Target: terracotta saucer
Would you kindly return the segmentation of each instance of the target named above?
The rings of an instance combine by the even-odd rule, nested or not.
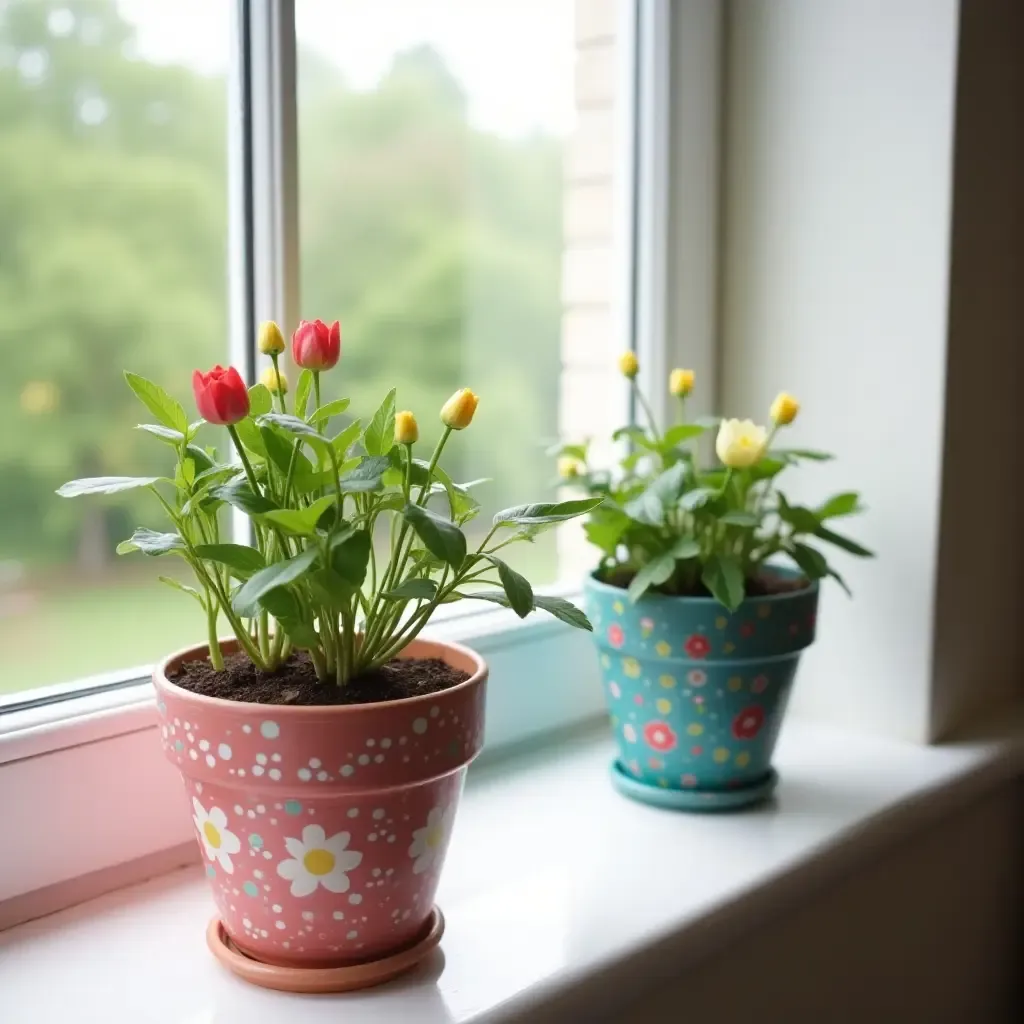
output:
[[[367,988],[384,983],[414,967],[438,945],[444,932],[445,924],[442,912],[435,905],[421,938],[398,952],[380,959],[329,968],[309,968],[277,966],[261,962],[240,951],[227,935],[219,918],[213,917],[207,929],[207,944],[214,956],[231,971],[248,982],[266,988],[295,993],[337,993]]]

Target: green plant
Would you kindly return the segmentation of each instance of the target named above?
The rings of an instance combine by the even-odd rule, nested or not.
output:
[[[855,541],[833,531],[830,521],[864,511],[857,492],[838,493],[814,508],[789,502],[777,484],[780,473],[803,462],[829,460],[833,456],[816,450],[771,447],[779,430],[794,422],[800,404],[782,392],[772,405],[768,430],[749,421],[709,418],[685,422],[685,403],[695,384],[692,370],[672,370],[668,389],[678,400],[679,420],[662,431],[636,381],[638,366],[633,353],[624,354],[619,368],[629,381],[648,425],[621,427],[611,437],[630,446],[615,471],[590,466],[588,444],[565,444],[554,447],[562,479],[602,502],[590,512],[585,528],[588,539],[602,552],[598,573],[606,581],[626,585],[634,602],[649,590],[667,594],[710,594],[731,610],[747,596],[765,586],[764,563],[781,556],[789,558],[810,581],[832,576],[849,592],[844,581],[817,547],[819,543],[830,544],[859,557],[870,557],[872,553]],[[715,448],[720,464],[702,469],[699,451],[702,436],[717,429]]]
[[[458,390],[440,411],[444,429],[428,461],[414,457],[419,430],[412,412],[398,412],[392,389],[368,423],[353,422],[333,433],[330,424],[349,407],[347,398],[320,403],[320,376],[340,359],[340,327],[301,322],[292,339],[292,359],[302,370],[289,411],[287,383],[277,366],[285,342],[275,324],[261,327],[259,348],[274,361],[262,384],[247,388],[234,368],[193,373],[193,391],[203,419],[190,423],[181,404],[153,382],[126,372],[127,384],[158,421],[139,427],[172,448],[176,461],[171,477],[91,477],[66,483],[57,493],[66,497],[145,488],[156,496],[172,525],[167,533],[138,528],[116,551],[184,558],[196,576],[196,588],[164,575],[161,581],[195,598],[206,616],[211,664],[224,667],[218,639],[218,622],[223,614],[243,650],[258,668],[272,673],[298,648],[308,650],[319,678],[342,685],[397,655],[420,632],[439,605],[472,598],[511,607],[521,618],[540,608],[575,627],[591,629],[586,617],[567,600],[535,594],[529,582],[498,555],[505,547],[593,509],[601,498],[523,505],[497,513],[483,541],[471,551],[462,528],[480,511],[469,484],[456,484],[439,464],[450,435],[471,425],[478,399],[469,389]],[[226,426],[240,462],[226,461],[197,441],[205,423]],[[243,512],[252,523],[253,547],[222,538],[221,514],[226,506]],[[389,534],[388,557],[380,560],[373,539],[378,532]]]

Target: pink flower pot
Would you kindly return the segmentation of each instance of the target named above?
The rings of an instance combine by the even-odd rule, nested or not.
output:
[[[417,941],[427,927],[466,770],[483,745],[486,665],[476,653],[454,644],[415,640],[403,651],[405,657],[439,658],[471,675],[466,681],[440,693],[393,702],[331,707],[298,707],[244,703],[197,695],[172,684],[166,674],[183,661],[207,657],[205,644],[176,653],[157,666],[154,675],[165,755],[180,771],[217,908],[228,937],[244,954],[269,964],[320,969],[384,957]]]

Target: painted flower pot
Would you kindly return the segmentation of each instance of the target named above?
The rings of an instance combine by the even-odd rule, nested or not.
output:
[[[332,707],[298,707],[237,702],[197,695],[175,685],[167,678],[182,661],[207,657],[205,645],[169,657],[154,671],[163,746],[168,759],[179,769],[219,916],[228,938],[244,956],[283,967],[330,968],[387,957],[415,943],[430,926],[436,890],[466,770],[483,745],[486,665],[476,653],[453,644],[414,640],[402,657],[439,658],[471,675],[466,681],[436,694],[392,702]]]
[[[656,805],[697,810],[719,810],[764,800],[777,781],[770,762],[802,650],[813,642],[818,598],[817,583],[799,590],[747,599],[732,613],[712,598],[646,595],[633,605],[623,590],[589,577],[585,587],[587,612],[593,624],[607,704],[620,754],[611,774],[617,787],[629,795]],[[771,570],[780,575],[794,575],[783,569]]]

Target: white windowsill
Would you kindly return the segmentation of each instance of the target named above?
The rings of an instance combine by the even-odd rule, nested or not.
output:
[[[467,788],[438,897],[449,922],[441,950],[414,973],[379,989],[347,996],[313,998],[283,995],[251,987],[222,970],[205,949],[204,930],[213,908],[198,868],[187,868],[0,934],[0,984],[5,1019],[48,1024],[81,1021],[211,1024],[350,1020],[428,1024],[541,1019],[556,1000],[564,1019],[585,1020],[598,1004],[603,1012],[627,1004],[700,951],[801,891],[805,894],[857,861],[1022,769],[1021,728],[1009,730],[1015,739],[925,748],[790,722],[784,732],[776,760],[782,779],[776,801],[759,809],[726,816],[696,816],[656,810],[625,800],[612,790],[605,775],[612,748],[604,729],[474,771]]]

